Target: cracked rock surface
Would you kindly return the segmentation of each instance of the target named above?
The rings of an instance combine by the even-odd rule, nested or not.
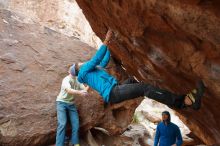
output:
[[[202,105],[202,109],[197,112],[190,110],[186,110],[178,111],[181,118],[190,129],[194,133],[205,143],[209,145],[213,144],[220,143],[220,128],[219,124],[220,120],[220,114],[219,110],[220,100],[220,15],[220,0],[134,0],[130,1],[120,0],[76,0],[83,11],[93,30],[103,40],[105,33],[109,27],[113,29],[116,35],[115,39],[110,47],[113,57],[117,59],[130,75],[134,76],[139,80],[153,84],[180,94],[187,93],[194,87],[197,80],[202,78],[207,88],[206,93]]]
[[[72,38],[60,34],[46,27],[43,27],[36,23],[34,24],[23,23],[24,17],[20,16],[7,10],[0,9],[0,14],[0,145],[5,146],[41,146],[55,143],[56,123],[56,110],[55,101],[60,89],[61,81],[67,74],[68,66],[74,62],[78,61],[82,62],[88,59],[94,54],[96,50],[81,42]],[[95,126],[103,128],[108,131],[111,135],[116,135],[122,133],[130,123],[135,109],[141,101],[139,99],[122,103],[117,105],[104,107],[101,97],[92,91],[88,97],[76,97],[76,104],[79,110],[80,120],[80,133],[82,135]]]

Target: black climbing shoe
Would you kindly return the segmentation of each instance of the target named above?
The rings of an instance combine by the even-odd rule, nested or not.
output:
[[[197,81],[197,88],[193,90],[188,94],[187,95],[190,99],[192,101],[192,105],[191,105],[194,110],[199,110],[201,106],[201,100],[203,96],[205,89],[204,83],[203,83],[201,79],[198,83]]]

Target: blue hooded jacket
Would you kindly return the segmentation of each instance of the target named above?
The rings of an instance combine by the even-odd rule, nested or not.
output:
[[[173,123],[171,122],[170,121],[170,114],[166,112],[163,113],[167,113],[169,116],[168,123],[166,126],[164,122],[159,123],[157,127],[156,132],[154,143],[154,146],[158,146],[158,142],[159,144],[159,146],[170,146],[174,144],[178,145],[176,146],[181,146],[183,142],[179,127]]]
[[[104,69],[107,65],[109,63],[110,57],[110,53],[106,45],[103,44],[92,58],[87,62],[83,64],[80,68],[78,75],[78,81],[81,83],[85,83],[98,92],[102,97],[105,102],[108,103],[109,99],[110,93],[113,87],[118,83],[116,79],[112,76],[107,73]]]

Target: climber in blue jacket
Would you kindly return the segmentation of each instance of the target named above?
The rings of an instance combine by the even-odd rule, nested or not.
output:
[[[158,146],[158,142],[159,144],[159,146],[181,146],[183,142],[181,134],[179,127],[175,124],[171,122],[171,120],[170,113],[168,111],[164,111],[163,113],[162,111],[162,122],[158,124],[156,131],[156,133],[154,141],[154,146]]]
[[[86,84],[99,93],[102,97],[105,103],[118,103],[127,100],[143,96],[150,98],[174,108],[183,108],[189,106],[196,110],[200,108],[201,104],[201,100],[204,93],[204,85],[202,81],[199,82],[196,89],[192,90],[189,94],[183,95],[178,95],[170,92],[151,85],[146,83],[138,82],[134,79],[130,79],[126,80],[123,84],[119,84],[116,78],[106,72],[105,68],[110,60],[110,52],[108,48],[109,43],[113,34],[114,33],[110,30],[106,33],[106,37],[103,43],[99,49],[93,57],[88,61],[84,63],[74,63],[72,66],[71,74],[77,76],[78,76],[78,82]]]

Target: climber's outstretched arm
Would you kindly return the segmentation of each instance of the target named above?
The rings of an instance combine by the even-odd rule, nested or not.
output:
[[[103,44],[92,58],[82,66],[82,67],[85,73],[86,72],[93,70],[96,66],[101,64],[104,68],[108,63],[110,58],[110,53],[107,47],[107,45],[108,45],[113,33],[111,32],[113,31],[109,30],[108,31],[106,35],[106,37],[103,43]],[[102,62],[103,61],[105,62]]]

